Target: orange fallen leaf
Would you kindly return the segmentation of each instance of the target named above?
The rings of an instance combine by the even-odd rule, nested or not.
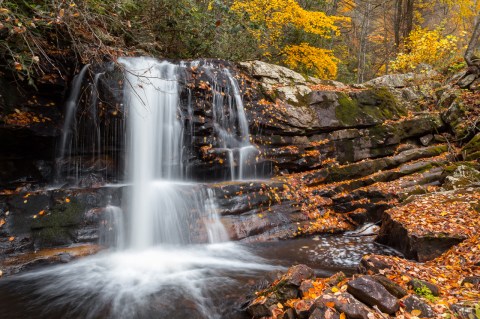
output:
[[[8,237],[10,238],[8,239],[10,242],[14,240],[16,238],[14,236],[10,236],[12,237]]]
[[[324,304],[326,305],[326,306],[330,308],[334,308],[335,304],[334,302],[328,302]]]

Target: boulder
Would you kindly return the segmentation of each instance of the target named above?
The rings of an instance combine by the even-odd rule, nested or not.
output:
[[[308,318],[312,308],[314,305],[315,301],[313,300],[300,300],[296,302],[295,302],[293,306],[294,306],[294,310],[297,318],[301,319],[305,319]]]
[[[450,308],[456,316],[460,319],[470,319],[474,318],[475,319],[479,317],[480,307],[479,309],[478,303],[474,302],[460,302],[462,303],[457,303],[450,306]]]
[[[384,287],[369,276],[363,276],[350,281],[347,284],[347,291],[351,294],[357,299],[361,301],[370,306],[377,306],[380,310],[389,314],[395,313],[399,308],[399,304],[398,299],[387,291]]]
[[[464,145],[461,151],[462,156],[464,160],[469,161],[477,160],[478,162],[480,159],[480,133],[478,133],[465,145]]]
[[[374,256],[364,256],[360,262],[358,269],[359,273],[371,275],[372,274],[379,274],[381,270],[388,269],[392,268],[391,267],[390,265],[379,259]]]
[[[433,77],[439,74],[435,71],[429,71],[424,73],[420,73],[392,74],[386,75],[376,78],[364,83],[364,85],[369,86],[381,86],[395,88],[403,88],[416,85],[420,82]]]
[[[300,287],[301,283],[305,280],[310,279],[314,276],[314,271],[309,267],[305,265],[301,264],[300,264],[289,268],[289,269],[286,274],[282,277],[282,281],[289,285]]]
[[[439,296],[440,292],[440,291],[439,287],[429,282],[417,279],[412,279],[406,284],[410,287],[416,292],[429,293],[434,296]]]
[[[346,317],[350,319],[369,319],[368,314],[370,311],[368,307],[353,297],[350,293],[346,292],[334,295],[326,294],[320,297],[320,300],[325,303],[329,302],[333,302],[335,309],[340,313],[345,313]]]
[[[340,317],[339,313],[336,312],[335,309],[326,306],[322,299],[317,299],[312,307],[311,315],[307,318],[310,319],[339,319]]]
[[[462,281],[462,285],[464,285],[469,284],[474,286],[475,288],[476,286],[479,291],[480,289],[480,276],[467,276],[469,277],[464,277],[466,278]]]
[[[410,313],[415,310],[420,312],[421,313],[415,315],[418,317],[423,318],[432,318],[436,316],[436,314],[432,308],[426,303],[416,296],[414,295],[410,295],[401,301],[405,304],[405,310]]]
[[[393,281],[382,275],[376,275],[372,276],[372,278],[383,286],[384,286],[387,291],[388,291],[394,296],[400,299],[407,295],[408,292],[402,287]]]

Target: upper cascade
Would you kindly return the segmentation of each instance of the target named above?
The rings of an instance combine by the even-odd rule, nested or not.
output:
[[[66,182],[79,185],[112,181],[130,180],[128,168],[121,173],[122,167],[129,168],[128,159],[124,156],[128,142],[142,147],[145,152],[132,155],[151,159],[144,163],[144,169],[153,171],[156,178],[179,180],[215,181],[252,179],[262,177],[257,162],[259,151],[250,142],[249,124],[244,108],[241,90],[237,80],[230,69],[222,64],[203,60],[175,63],[147,57],[119,58],[119,67],[100,68],[86,65],[73,82],[72,92],[66,106],[64,134],[58,149],[56,183]],[[151,118],[148,122],[135,121],[130,124],[139,126],[134,131],[144,130],[153,139],[129,140],[138,137],[128,133],[127,123],[132,118]],[[133,110],[125,101],[140,105]],[[150,107],[156,103],[163,107]]]

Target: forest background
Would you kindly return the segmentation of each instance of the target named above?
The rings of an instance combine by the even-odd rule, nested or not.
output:
[[[66,73],[62,67],[68,59],[88,63],[94,61],[111,60],[123,55],[153,55],[158,57],[179,59],[200,58],[216,58],[236,61],[257,59],[290,67],[306,75],[327,79],[336,79],[348,83],[359,83],[384,74],[434,69],[444,74],[454,73],[465,66],[464,53],[478,28],[480,0],[237,0],[78,0],[74,1],[64,0],[40,1],[36,0],[0,0],[0,71],[13,73],[16,78],[32,85]]]

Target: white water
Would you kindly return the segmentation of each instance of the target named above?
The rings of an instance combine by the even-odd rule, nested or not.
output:
[[[179,119],[179,98],[178,77],[180,66],[167,62],[162,62],[149,58],[126,58],[119,61],[125,68],[124,102],[128,111],[128,138],[127,175],[129,179],[129,195],[123,208],[111,206],[106,207],[100,235],[100,243],[115,249],[65,265],[22,275],[16,278],[20,286],[24,287],[32,297],[25,301],[26,307],[39,307],[38,318],[55,318],[59,309],[66,309],[63,317],[94,318],[174,318],[193,318],[188,314],[180,314],[185,304],[191,306],[196,318],[223,319],[221,314],[211,300],[213,295],[217,294],[217,300],[222,300],[221,292],[235,286],[234,276],[247,276],[276,268],[266,264],[261,258],[252,254],[242,246],[229,242],[227,233],[216,210],[215,195],[212,190],[203,185],[185,180],[182,156],[184,129]],[[234,96],[225,105],[223,94],[218,94],[215,106],[217,129],[225,146],[236,160],[231,160],[232,167],[236,164],[239,168],[234,178],[242,178],[247,170],[241,160],[247,156],[244,150],[253,148],[249,141],[248,128],[237,84],[228,72]],[[220,110],[226,105],[230,108],[229,112]]]
[[[73,145],[73,141],[76,130],[76,123],[75,118],[83,81],[90,65],[86,64],[82,69],[74,78],[72,82],[72,86],[70,90],[70,93],[65,105],[65,110],[64,123],[60,143],[58,157],[56,158],[55,177],[55,182],[60,182],[60,180],[63,177],[61,172],[64,158],[71,153]]]

